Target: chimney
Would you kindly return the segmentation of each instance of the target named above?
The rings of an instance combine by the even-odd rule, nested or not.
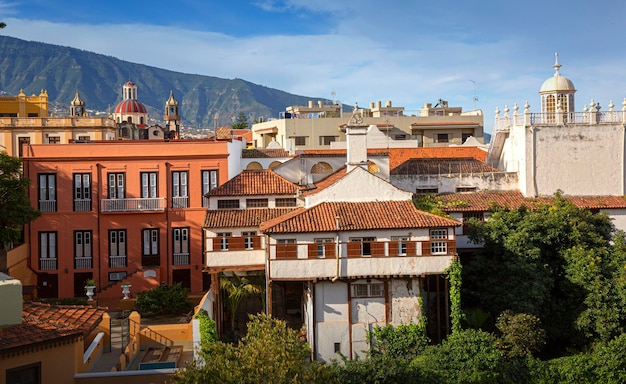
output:
[[[346,138],[347,158],[346,166],[348,173],[356,167],[361,167],[367,170],[367,134],[369,126],[364,123],[361,112],[358,108],[356,104],[352,115],[345,129]]]

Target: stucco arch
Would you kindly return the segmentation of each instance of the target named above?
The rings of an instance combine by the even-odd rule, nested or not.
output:
[[[312,166],[310,173],[313,174],[325,174],[332,173],[333,169],[331,165],[327,163],[322,161],[323,162],[319,162]]]
[[[246,170],[262,170],[263,168],[263,166],[258,162],[255,161],[251,162],[247,165]]]

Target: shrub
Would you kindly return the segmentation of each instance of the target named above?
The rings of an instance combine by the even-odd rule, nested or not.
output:
[[[373,340],[371,355],[385,354],[393,358],[400,358],[413,359],[423,352],[426,347],[429,343],[429,339],[426,334],[425,323],[416,324],[412,323],[410,324],[402,324],[395,327],[391,325],[381,326],[375,326],[372,332]]]
[[[202,345],[203,344],[214,342],[218,340],[218,336],[216,328],[216,324],[214,320],[210,318],[206,310],[202,309],[194,316],[199,320],[199,328]]]
[[[182,287],[180,283],[170,286],[159,286],[147,291],[139,292],[135,307],[142,315],[170,315],[187,313],[193,306],[187,301],[188,289]]]
[[[499,344],[502,349],[506,352],[508,356],[513,358],[525,356],[529,354],[539,352],[545,343],[545,332],[540,326],[540,319],[536,316],[522,313],[518,314],[514,314],[509,311],[504,311],[498,318],[496,325],[502,334]]]

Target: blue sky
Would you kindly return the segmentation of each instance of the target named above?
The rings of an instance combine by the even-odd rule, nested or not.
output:
[[[411,111],[441,98],[466,110],[474,109],[474,86],[477,99],[476,107],[484,112],[486,131],[492,130],[495,109],[529,102],[532,112],[539,112],[539,89],[544,80],[553,75],[554,53],[558,51],[562,75],[570,77],[577,89],[575,110],[579,111],[594,98],[605,110],[611,99],[620,110],[626,93],[626,52],[623,48],[626,2],[621,0],[591,2],[579,0],[557,1],[528,0],[524,2],[494,0],[472,1],[386,1],[288,0],[280,1],[116,0],[100,1],[0,0],[0,20],[9,24],[0,33],[22,39],[74,47],[164,69],[227,78],[240,78],[262,85],[305,96],[331,98],[334,90],[336,101],[367,106],[371,102],[388,100]]]

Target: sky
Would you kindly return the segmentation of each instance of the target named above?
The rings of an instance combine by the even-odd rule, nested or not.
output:
[[[407,114],[440,99],[466,111],[477,109],[483,110],[486,131],[491,133],[496,109],[512,109],[517,102],[521,112],[527,100],[532,112],[540,112],[539,90],[543,82],[554,74],[555,52],[559,53],[560,73],[570,79],[576,87],[576,111],[582,111],[592,98],[606,110],[611,99],[619,110],[626,95],[626,52],[623,48],[623,34],[626,23],[626,1],[539,0],[515,1],[489,0],[474,1],[370,0],[228,0],[112,0],[102,1],[32,0],[0,0],[0,20],[8,24],[0,33],[22,39],[72,47],[115,57],[127,61],[185,73],[199,74],[229,79],[238,78],[298,95],[336,100],[346,104],[366,107],[372,102],[389,100],[396,106],[404,106]]]

